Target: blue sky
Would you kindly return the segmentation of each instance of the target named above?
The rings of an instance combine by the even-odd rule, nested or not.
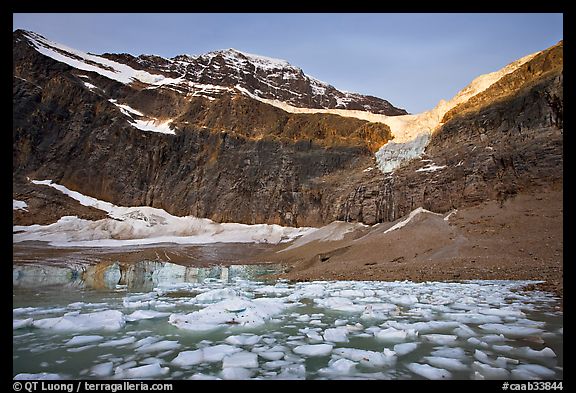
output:
[[[287,60],[308,74],[341,89],[385,98],[394,105],[415,113],[431,109],[441,99],[449,99],[478,75],[494,71],[523,56],[546,48],[563,39],[563,15],[558,13],[464,13],[389,14],[335,13],[235,13],[197,14],[141,13],[131,14],[13,13],[13,27],[31,30],[43,35],[47,38],[78,49],[98,54],[106,52],[125,52],[133,54],[154,54],[169,58],[179,54],[199,54],[218,49],[234,48],[243,51]]]

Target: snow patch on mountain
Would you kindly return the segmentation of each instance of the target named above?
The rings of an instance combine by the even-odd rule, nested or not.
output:
[[[158,85],[173,84],[181,82],[183,78],[169,78],[162,75],[152,74],[142,70],[136,70],[129,66],[95,55],[86,53],[66,46],[49,40],[33,32],[26,32],[25,34],[38,52],[57,61],[67,64],[77,69],[94,72],[113,80],[126,84],[138,81],[148,84]]]

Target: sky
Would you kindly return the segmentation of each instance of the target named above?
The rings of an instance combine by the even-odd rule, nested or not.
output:
[[[14,13],[13,29],[26,29],[73,48],[97,54],[107,53],[153,54],[169,58],[181,54],[197,55],[216,50],[232,48],[242,51],[286,60],[306,73],[339,89],[383,98],[411,113],[417,113],[431,109],[442,99],[448,100],[479,75],[495,71],[524,56],[548,48],[563,39],[563,14],[558,13],[263,13],[64,13]]]

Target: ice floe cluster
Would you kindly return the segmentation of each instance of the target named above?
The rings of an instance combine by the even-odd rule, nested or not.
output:
[[[99,294],[101,302],[65,302],[48,307],[32,305],[13,309],[15,378],[192,379],[559,379],[563,378],[562,357],[562,313],[555,309],[556,298],[542,292],[524,292],[517,290],[527,282],[511,281],[471,281],[459,283],[442,283],[322,281],[297,283],[252,281],[238,278],[229,281],[209,278],[197,283],[163,284],[149,292],[133,293],[121,288]]]

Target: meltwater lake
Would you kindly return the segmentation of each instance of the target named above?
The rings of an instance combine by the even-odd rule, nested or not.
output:
[[[404,282],[348,281],[291,282],[265,279],[266,274],[278,271],[279,266],[265,265],[216,266],[200,268],[160,262],[139,262],[127,269],[116,264],[93,266],[43,264],[37,262],[13,265],[13,373],[15,379],[375,379],[491,379],[554,380],[563,378],[563,315],[557,299],[549,293],[522,290],[528,281]]]

